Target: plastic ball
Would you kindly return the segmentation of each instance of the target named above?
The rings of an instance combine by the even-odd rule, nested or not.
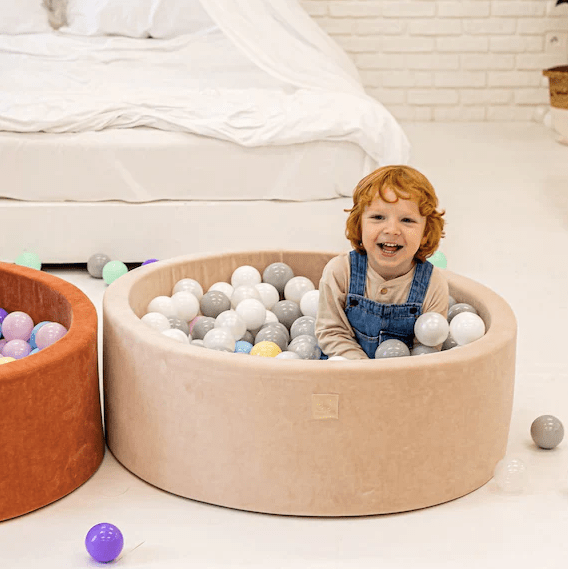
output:
[[[261,301],[261,297],[259,292],[254,285],[240,285],[234,289],[231,298],[231,304],[232,308],[236,308],[241,302],[247,299],[253,299]]]
[[[266,311],[266,315],[264,325],[271,323],[276,323],[278,322],[278,318],[276,316],[272,311],[267,309]]]
[[[28,341],[34,327],[34,323],[31,317],[27,313],[20,311],[14,311],[7,315],[2,323],[2,334],[7,341],[18,339]]]
[[[235,345],[235,348],[234,352],[236,353],[249,354],[252,348],[253,348],[253,344],[249,342],[241,340],[238,340]]]
[[[267,310],[269,310],[280,300],[280,296],[276,288],[272,285],[268,283],[259,283],[254,286],[260,294],[260,299],[264,305]]]
[[[293,339],[288,346],[288,350],[297,353],[301,359],[310,360],[318,360],[321,356],[321,350],[317,344],[317,341],[315,337],[307,335],[300,335]]]
[[[1,308],[0,309],[0,325],[1,323],[2,325],[3,321],[8,314],[8,313],[5,309]]]
[[[230,329],[235,339],[240,340],[246,332],[247,327],[246,323],[240,315],[234,310],[230,309],[219,314],[215,320],[215,327],[225,327]]]
[[[103,269],[105,265],[111,261],[111,258],[107,255],[103,253],[95,253],[88,259],[87,264],[87,270],[90,275],[95,278],[102,279],[103,277]]]
[[[12,357],[0,357],[0,365],[9,363],[15,361],[16,361],[16,359]]]
[[[240,302],[236,307],[236,312],[244,321],[248,330],[259,330],[264,323],[266,315],[266,309],[260,300],[249,298]]]
[[[389,339],[380,343],[375,352],[375,359],[397,357],[402,357],[410,355],[410,351],[407,345],[403,342],[399,340],[395,339]]]
[[[275,327],[281,330],[284,334],[286,338],[286,341],[289,342],[291,338],[290,333],[288,329],[285,325],[278,321],[279,322],[271,322],[267,324],[264,325],[261,329],[261,330],[267,327]]]
[[[533,421],[530,431],[534,443],[540,448],[549,450],[555,448],[563,440],[564,434],[564,428],[562,422],[557,418],[551,415],[542,415]]]
[[[311,291],[306,292],[301,298],[300,303],[300,309],[302,313],[306,316],[310,316],[316,319],[318,309],[319,297],[320,295],[319,290],[316,289]]]
[[[176,317],[171,317],[167,319],[169,323],[171,329],[176,329],[182,331],[186,336],[190,335],[189,325],[187,321],[181,319]]]
[[[159,261],[157,260],[159,259],[151,258],[144,261],[141,266],[145,266]]]
[[[149,312],[141,317],[141,321],[151,328],[160,332],[171,328],[171,325],[167,316],[159,312]]]
[[[167,318],[173,317],[177,317],[176,311],[171,297],[163,295],[155,297],[148,303],[146,310],[147,313],[153,312],[157,312],[163,314]]]
[[[275,359],[293,359],[297,360],[301,359],[299,355],[297,353],[289,351],[285,350],[287,351],[283,351],[276,356]]]
[[[200,301],[204,293],[203,289],[201,285],[197,280],[189,278],[185,278],[176,282],[174,286],[172,291],[172,295],[178,292],[185,291],[192,293],[196,298]]]
[[[247,330],[241,339],[242,340],[251,343],[253,346],[255,342],[255,340],[254,336],[251,331]]]
[[[450,330],[447,338],[442,345],[442,351],[448,350],[459,346],[458,344],[453,337]]]
[[[111,284],[120,277],[124,275],[129,271],[127,267],[122,261],[114,260],[116,261],[111,261],[104,265],[102,274],[104,282],[109,285]]]
[[[192,336],[193,340],[203,339],[206,334],[211,330],[215,328],[215,318],[211,317],[202,316],[196,321],[190,329],[190,333]]]
[[[189,321],[196,317],[200,309],[200,303],[193,293],[186,291],[180,291],[173,294],[171,298],[172,305],[174,309],[176,317],[182,320]]]
[[[348,358],[344,357],[345,356],[335,355],[337,356],[332,356],[327,359],[327,361],[348,361]]]
[[[204,335],[203,342],[205,348],[221,351],[234,352],[236,341],[229,328],[218,327],[220,328],[214,328]]]
[[[315,336],[315,318],[310,316],[302,316],[295,320],[290,329],[290,335],[292,339],[293,339],[300,335],[308,335]]]
[[[191,340],[190,345],[196,346],[199,347],[204,347],[204,343],[202,339],[193,339],[195,340]]]
[[[440,268],[445,269],[447,268],[447,261],[446,257],[443,252],[439,251],[435,251],[428,259],[429,262],[433,265]]]
[[[14,339],[16,340],[11,340],[6,343],[2,351],[2,357],[9,357],[13,358],[17,360],[25,357],[29,355],[32,349],[29,343],[23,340],[19,339]]]
[[[244,265],[239,267],[232,273],[231,278],[231,285],[235,288],[244,285],[251,285],[253,286],[261,282],[261,276],[259,271],[255,268],[249,265]]]
[[[292,301],[288,300],[282,300],[275,304],[272,310],[277,317],[280,323],[281,323],[289,329],[290,329],[295,320],[302,316],[300,308],[298,304]]]
[[[427,346],[422,344],[416,344],[410,351],[410,355],[413,356],[424,355],[432,353],[438,353],[438,351],[435,347],[431,346]]]
[[[2,351],[4,347],[7,342],[8,341],[4,338],[3,338],[1,339],[0,340],[0,356],[2,353]]]
[[[200,306],[202,314],[209,317],[216,318],[220,313],[230,309],[231,307],[231,302],[227,296],[223,292],[216,290],[211,290],[203,295],[200,302]]]
[[[17,265],[35,269],[40,271],[42,264],[39,257],[35,252],[25,251],[16,258],[15,263]]]
[[[218,282],[213,284],[208,290],[208,292],[210,291],[214,291],[216,290],[224,293],[229,299],[231,298],[234,291],[234,287],[232,287],[229,283],[221,281]]]
[[[282,352],[280,347],[276,344],[272,342],[268,341],[263,341],[254,345],[249,354],[254,356],[269,357],[275,357]]]
[[[51,345],[63,337],[67,333],[67,329],[59,323],[55,322],[50,322],[40,328],[36,335],[36,345],[41,350]]]
[[[85,539],[85,545],[88,552],[92,558],[99,562],[104,563],[112,561],[118,557],[123,549],[124,541],[123,535],[117,527],[112,524],[106,523],[102,523],[94,526],[89,530]]]
[[[449,331],[449,324],[446,318],[437,312],[428,312],[419,316],[415,323],[414,329],[414,333],[418,341],[425,346],[435,346],[442,343],[447,339]]]
[[[161,334],[178,342],[184,344],[190,344],[190,338],[181,330],[172,328],[162,331]]]
[[[284,289],[287,282],[294,277],[294,273],[290,266],[282,262],[275,262],[266,267],[263,273],[262,278],[263,282],[271,284],[276,288],[280,295],[284,295]]]
[[[527,468],[522,460],[515,458],[508,458],[506,457],[498,462],[494,471],[494,479],[499,489],[504,492],[514,494],[523,492],[528,487],[528,475]]]
[[[288,343],[288,339],[286,335],[280,328],[272,326],[264,326],[256,335],[254,341],[255,344],[257,344],[264,341],[268,341],[277,344],[282,351],[286,350]]]
[[[37,333],[42,326],[50,322],[48,321],[43,321],[34,326],[30,335],[29,341],[30,345],[33,349],[37,348],[36,339],[36,337]]]
[[[447,319],[450,324],[456,315],[465,312],[469,312],[477,315],[477,310],[469,304],[465,303],[454,303],[448,310],[448,314]]]
[[[306,277],[301,276],[297,276],[290,279],[286,284],[284,290],[284,296],[286,300],[290,300],[300,305],[301,298],[308,292],[315,290],[315,287],[312,281]]]
[[[468,312],[463,312],[455,316],[450,323],[450,333],[457,343],[460,346],[468,344],[477,340],[485,334],[485,325],[482,319],[476,314]]]
[[[455,299],[455,298],[450,295],[449,294],[448,301],[448,310],[458,302]]]

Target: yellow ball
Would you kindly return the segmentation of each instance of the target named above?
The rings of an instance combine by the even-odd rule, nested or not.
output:
[[[249,354],[263,357],[276,357],[282,350],[276,343],[268,341],[261,341],[253,346]]]
[[[11,357],[0,357],[0,365],[8,363],[14,361],[16,361],[16,359]]]

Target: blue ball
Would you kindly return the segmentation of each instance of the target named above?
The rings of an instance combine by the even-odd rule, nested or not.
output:
[[[96,561],[105,563],[116,559],[123,549],[124,541],[123,536],[119,529],[112,524],[106,523],[101,523],[92,527],[87,534],[85,541],[85,545],[88,552]]]
[[[43,321],[34,326],[32,330],[29,341],[30,344],[33,349],[37,348],[36,339],[36,335],[40,328],[44,325],[48,323],[50,323],[50,321]]]
[[[246,341],[240,340],[236,342],[234,352],[236,353],[240,353],[249,354],[253,347],[253,345]]]

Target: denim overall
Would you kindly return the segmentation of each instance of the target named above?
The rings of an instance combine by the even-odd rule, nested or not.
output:
[[[379,344],[388,339],[397,339],[403,341],[411,350],[414,342],[414,327],[416,319],[422,314],[422,306],[429,283],[433,267],[432,263],[417,261],[415,272],[408,297],[405,304],[384,304],[364,297],[367,272],[367,255],[351,250],[350,255],[350,281],[349,290],[346,300],[345,313],[353,329],[358,342],[369,358],[374,359],[376,350]]]

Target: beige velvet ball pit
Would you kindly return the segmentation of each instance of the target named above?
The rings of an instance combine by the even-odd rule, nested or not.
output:
[[[271,262],[282,261],[291,266],[295,274],[309,277],[317,287],[324,266],[336,253],[296,251],[259,251],[208,256],[190,255],[139,267],[120,278],[107,289],[103,302],[104,386],[107,444],[114,455],[128,470],[165,491],[196,500],[248,511],[305,516],[354,516],[407,511],[447,502],[476,490],[491,478],[495,465],[505,455],[513,400],[517,321],[505,300],[479,283],[446,271],[451,293],[457,300],[473,304],[487,325],[487,335],[472,344],[439,353],[413,357],[358,361],[319,361],[285,360],[220,352],[177,343],[148,328],[140,319],[152,297],[171,294],[174,283],[183,278],[195,278],[207,290],[215,281],[229,281],[233,270],[242,265],[252,265],[262,272]]]
[[[0,365],[0,521],[30,512],[55,501],[75,490],[95,473],[103,459],[104,447],[99,385],[97,347],[97,315],[94,305],[78,288],[59,278],[38,270],[0,262],[0,306],[9,312],[26,311],[36,323],[47,320],[59,322],[69,329],[67,334],[51,346],[20,360]]]

